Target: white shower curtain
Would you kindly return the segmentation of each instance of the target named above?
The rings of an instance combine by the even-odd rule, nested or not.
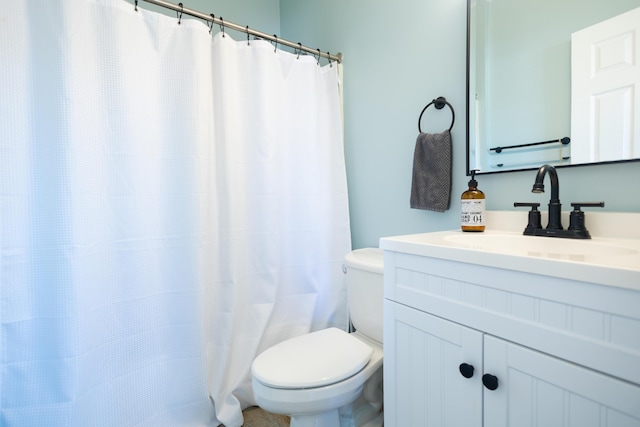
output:
[[[102,426],[241,426],[241,408],[253,404],[249,364],[260,351],[284,339],[327,326],[347,327],[346,300],[341,269],[342,257],[351,248],[341,128],[338,65],[317,66],[315,58],[279,51],[266,41],[233,41],[229,34],[211,36],[204,22],[176,19],[134,8],[129,2],[117,0],[31,0],[0,9],[0,425],[9,427]]]

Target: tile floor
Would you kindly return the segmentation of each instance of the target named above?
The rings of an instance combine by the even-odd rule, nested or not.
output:
[[[243,410],[244,422],[243,427],[289,427],[290,423],[290,419],[287,416],[269,413],[258,407],[251,407]]]

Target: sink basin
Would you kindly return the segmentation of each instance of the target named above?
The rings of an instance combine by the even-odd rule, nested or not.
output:
[[[609,242],[605,243],[592,240],[576,240],[561,238],[527,236],[515,234],[493,234],[489,233],[475,234],[451,234],[444,236],[444,240],[459,247],[483,251],[488,251],[509,254],[548,258],[581,262],[595,261],[601,257],[638,256],[638,250]]]

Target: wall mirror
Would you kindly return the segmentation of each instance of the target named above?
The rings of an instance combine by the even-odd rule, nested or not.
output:
[[[467,41],[467,171],[475,169],[482,173],[534,169],[545,163],[558,166],[640,160],[640,82],[630,86],[629,93],[616,92],[616,96],[595,100],[609,109],[595,119],[608,124],[612,119],[625,122],[626,129],[595,129],[593,124],[577,118],[577,96],[575,71],[577,42],[572,43],[572,34],[623,14],[640,12],[640,0],[467,0],[468,16]],[[597,59],[610,67],[633,66],[631,73],[640,76],[640,40],[628,40],[615,36],[612,51]],[[584,140],[598,133],[608,136],[597,141],[603,145],[615,140],[617,145],[605,156],[587,155]],[[625,138],[628,147],[619,152],[620,140]],[[636,116],[628,124],[627,114]],[[588,96],[586,103],[593,102]]]

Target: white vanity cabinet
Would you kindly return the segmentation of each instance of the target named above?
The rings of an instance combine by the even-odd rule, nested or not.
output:
[[[380,245],[385,251],[384,351],[385,427],[445,427],[596,426],[623,427],[640,426],[640,290],[573,280],[511,269],[516,263],[502,267],[479,264],[473,251],[467,251],[462,261],[438,258],[416,246],[406,249],[401,239],[383,238]]]

